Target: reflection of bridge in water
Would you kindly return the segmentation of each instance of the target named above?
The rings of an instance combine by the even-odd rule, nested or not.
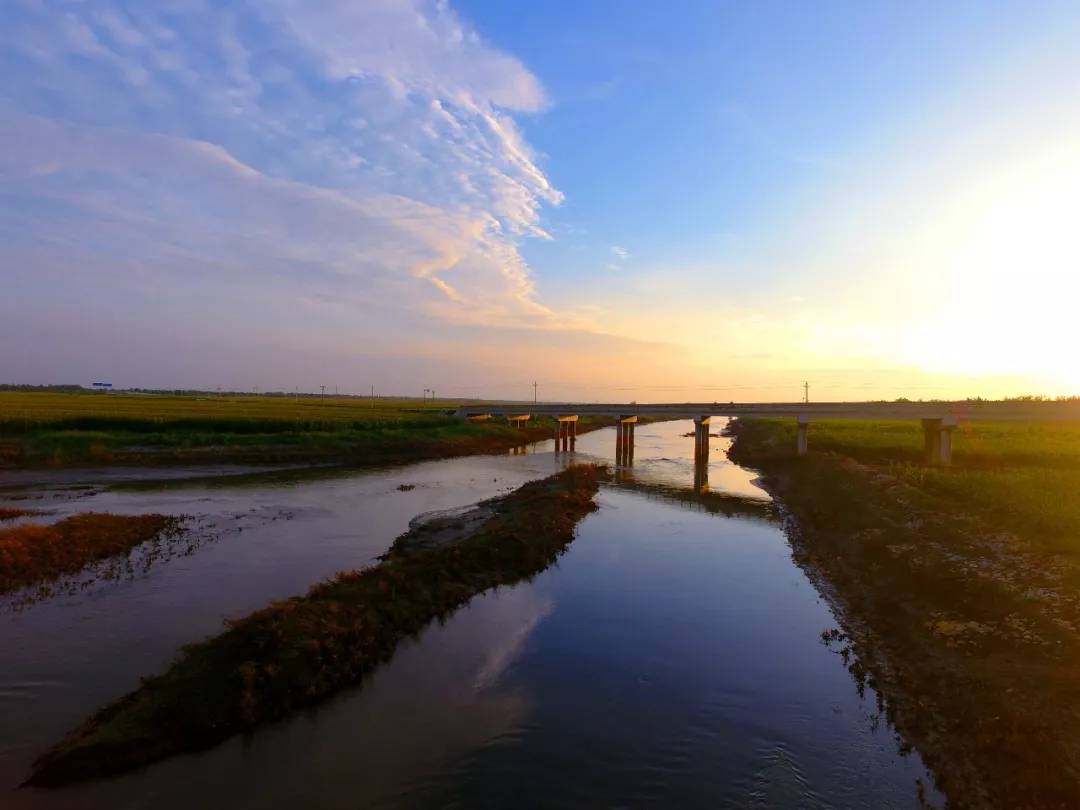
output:
[[[727,517],[744,517],[771,521],[776,519],[777,512],[772,500],[744,497],[720,491],[714,492],[708,490],[707,483],[703,486],[699,484],[698,469],[705,465],[695,464],[694,488],[654,482],[638,476],[633,470],[625,468],[616,469],[612,477],[617,488],[630,490],[647,498],[714,514],[722,514]]]
[[[521,405],[476,405],[459,407],[456,415],[473,420],[501,417],[519,428],[536,416],[554,419],[555,452],[571,452],[576,444],[577,422],[581,416],[612,417],[616,422],[616,464],[629,467],[633,463],[635,426],[641,416],[694,419],[694,461],[709,457],[709,425],[712,417],[746,417],[794,418],[797,424],[796,448],[799,455],[808,453],[808,425],[812,419],[920,420],[923,428],[927,463],[947,466],[952,460],[952,434],[961,420],[1047,421],[1080,419],[1080,402],[962,402],[826,403],[737,403],[599,404],[564,403]]]
[[[616,456],[621,458],[612,473],[611,480],[620,487],[634,490],[655,498],[687,504],[695,503],[711,513],[719,512],[729,516],[740,515],[764,516],[771,508],[767,499],[735,495],[725,491],[713,492],[709,490],[710,439],[720,435],[708,433],[707,421],[691,434],[695,440],[695,453],[692,477],[688,474],[685,484],[673,482],[669,475],[666,480],[656,480],[655,474],[635,469],[632,448],[627,448],[629,430],[616,439],[622,450]],[[576,430],[561,428],[562,435],[554,448],[556,457],[576,451]],[[509,449],[509,455],[522,455],[532,452],[532,443],[524,443]]]

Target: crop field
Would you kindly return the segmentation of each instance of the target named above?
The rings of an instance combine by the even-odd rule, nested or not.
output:
[[[511,446],[517,434],[503,423],[473,424],[454,417],[455,401],[307,396],[109,393],[99,392],[73,393],[26,391],[0,391],[0,467],[125,463],[180,463],[210,461],[308,461],[338,456],[431,457],[441,450],[448,456],[463,452],[470,441],[480,450]],[[537,426],[525,432],[530,439],[547,437]]]
[[[450,418],[446,412],[457,407],[456,403],[402,399],[363,399],[348,397],[241,395],[179,395],[93,392],[75,393],[0,391],[0,432],[25,432],[42,429],[106,429],[115,427],[134,431],[143,426],[155,431],[163,425],[211,425],[218,428],[248,427],[259,432],[272,432],[276,429],[340,429],[365,425],[431,425],[445,422]]]

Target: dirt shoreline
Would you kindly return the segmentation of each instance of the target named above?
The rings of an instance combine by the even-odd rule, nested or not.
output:
[[[802,459],[794,455],[774,427],[758,422],[733,423],[731,459],[762,472],[762,483],[777,499],[796,559],[832,604],[844,633],[823,639],[843,655],[857,681],[872,686],[883,699],[882,710],[901,735],[919,751],[951,807],[1064,808],[1079,805],[1077,714],[1073,708],[1078,656],[1076,634],[1057,605],[1038,596],[1048,591],[1035,565],[1023,565],[1023,543],[889,475],[887,471],[835,453],[814,453]]]
[[[144,680],[140,688],[96,713],[57,746],[37,760],[27,785],[56,786],[130,770],[181,752],[206,749],[237,733],[286,716],[301,707],[312,705],[355,683],[391,657],[399,641],[417,635],[434,619],[447,615],[483,591],[531,577],[551,564],[572,541],[578,521],[593,510],[603,467],[575,466],[480,505],[484,519],[479,526],[466,522],[457,536],[445,521],[419,525],[398,539],[378,566],[345,573],[314,587],[304,596],[281,601],[228,625],[223,634],[186,648],[165,673]]]

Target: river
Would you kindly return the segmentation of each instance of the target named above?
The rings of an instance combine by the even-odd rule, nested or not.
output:
[[[633,467],[599,492],[599,510],[583,520],[565,556],[531,581],[483,594],[445,621],[430,626],[364,683],[309,711],[196,755],[181,756],[128,775],[58,790],[16,789],[36,755],[101,705],[136,687],[139,677],[162,670],[181,646],[220,631],[223,618],[241,616],[344,569],[368,566],[419,513],[463,506],[548,475],[575,459],[613,461],[614,429],[603,429],[578,437],[576,454],[555,455],[549,440],[518,454],[469,457],[357,472],[289,475],[225,486],[202,482],[136,491],[110,489],[96,475],[68,473],[27,490],[46,496],[32,505],[54,510],[54,518],[80,511],[184,513],[205,539],[187,554],[155,562],[146,569],[0,613],[0,806],[17,808],[572,807],[919,807],[922,792],[931,804],[943,803],[916,751],[904,754],[870,687],[861,693],[839,654],[822,643],[822,632],[837,626],[829,606],[795,562],[782,528],[765,518],[718,515],[696,498],[690,421],[639,425]],[[764,501],[752,473],[726,460],[727,438],[713,437],[708,489]]]

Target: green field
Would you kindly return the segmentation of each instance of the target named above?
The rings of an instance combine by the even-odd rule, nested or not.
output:
[[[113,427],[158,429],[162,426],[198,424],[272,432],[276,429],[331,429],[362,425],[389,424],[429,424],[446,420],[446,411],[458,407],[456,402],[407,399],[301,396],[191,394],[185,395],[98,392],[68,393],[26,391],[0,391],[0,428],[3,432],[48,429],[108,429]]]
[[[252,461],[372,460],[427,457],[511,446],[523,437],[531,439],[547,437],[547,428],[537,424],[523,434],[502,423],[470,423],[452,416],[458,402],[402,399],[303,396],[117,393],[108,392],[64,393],[48,391],[0,391],[0,467],[130,463],[153,464]]]
[[[923,432],[918,422],[910,421],[823,420],[810,423],[808,437],[812,452],[838,454],[881,469],[929,496],[939,498],[1016,532],[1050,550],[1080,555],[1080,422],[974,422],[962,424],[953,434],[954,462],[950,468],[932,468],[923,463]],[[760,420],[757,424],[769,434],[770,452],[781,458],[792,453],[796,441],[793,420]]]

